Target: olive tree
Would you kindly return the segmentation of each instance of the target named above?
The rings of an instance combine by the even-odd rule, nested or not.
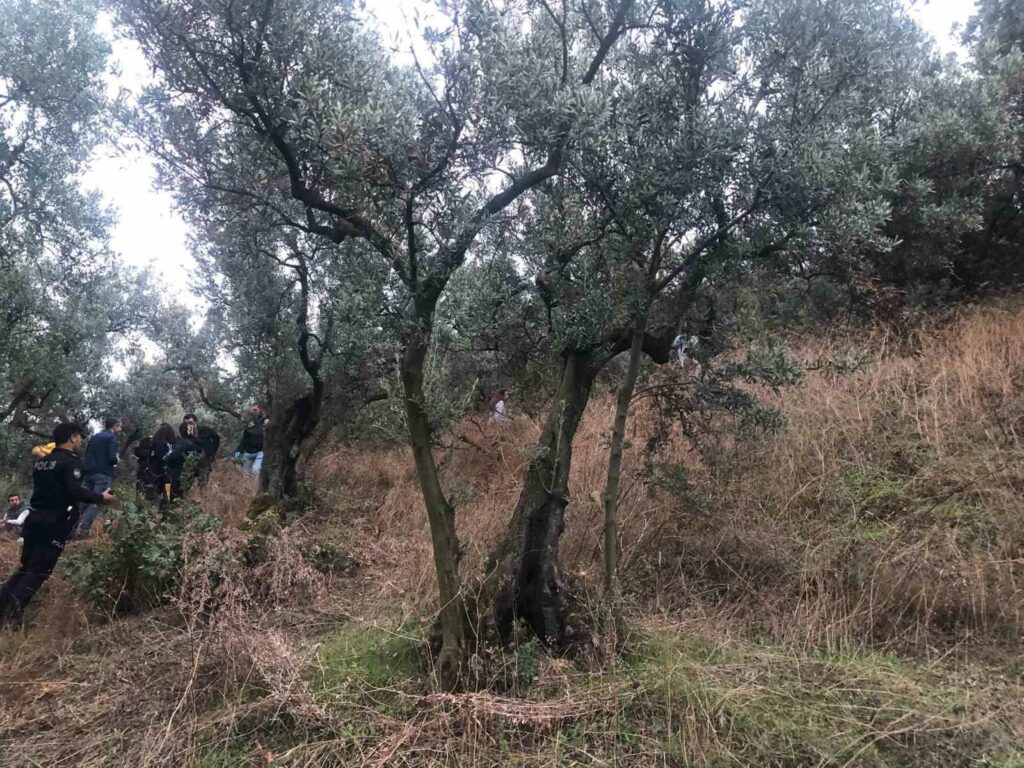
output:
[[[663,363],[682,320],[728,285],[762,276],[767,268],[778,273],[832,271],[872,253],[885,253],[895,244],[885,229],[898,183],[892,149],[880,128],[885,93],[906,83],[905,70],[929,66],[919,33],[901,11],[890,3],[788,2],[660,3],[646,21],[646,36],[624,40],[612,105],[598,141],[579,144],[567,161],[563,179],[534,195],[538,214],[524,236],[524,259],[535,264],[537,290],[554,320],[555,347],[562,361],[562,385],[555,398],[506,536],[491,561],[490,582],[498,603],[499,629],[506,633],[514,620],[525,620],[540,637],[556,643],[566,639],[566,589],[558,562],[558,544],[568,503],[573,438],[598,372],[621,351],[631,350],[613,424],[605,503],[606,587],[615,593],[616,510],[626,416],[644,352]]]
[[[112,218],[95,193],[82,189],[80,178],[92,152],[106,136],[110,112],[103,79],[109,46],[95,31],[97,6],[88,0],[54,4],[25,0],[0,3],[0,29],[5,30],[0,52],[0,269],[4,274],[0,286],[0,420],[21,432],[48,439],[53,419],[92,417],[101,405],[91,403],[111,374],[111,354],[121,342],[142,332],[155,300],[144,276],[122,268],[108,249],[108,230]]]
[[[378,395],[383,344],[394,339],[381,315],[382,295],[388,268],[358,243],[342,245],[275,223],[272,216],[226,208],[227,216],[208,216],[195,247],[203,278],[200,289],[210,307],[207,323],[219,354],[231,360],[236,373],[234,389],[245,394],[268,407],[269,420],[265,436],[260,489],[277,497],[295,497],[302,483],[301,469],[328,398],[340,404],[335,413],[352,410]]]
[[[314,0],[287,3],[261,2],[121,0],[118,14],[159,71],[147,105],[158,117],[149,138],[183,185],[261,199],[283,189],[296,204],[281,212],[288,225],[337,243],[354,239],[365,241],[396,275],[390,297],[401,316],[401,372],[409,437],[430,524],[439,588],[443,640],[439,666],[446,685],[458,682],[469,647],[469,628],[460,585],[454,510],[443,492],[431,450],[432,437],[424,401],[423,374],[437,302],[483,230],[523,194],[559,173],[568,148],[600,122],[604,110],[602,69],[633,16],[632,0],[612,4],[516,2],[503,6],[481,1],[441,4],[436,26],[423,31],[431,56],[408,67],[397,64],[346,4]]]

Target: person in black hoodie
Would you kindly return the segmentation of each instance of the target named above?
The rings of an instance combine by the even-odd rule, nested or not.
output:
[[[166,463],[171,489],[171,500],[176,500],[181,498],[187,493],[198,474],[202,455],[202,451],[196,435],[197,430],[194,422],[184,421],[179,428],[179,438],[174,444],[166,459]]]
[[[154,434],[143,438],[135,448],[134,453],[138,461],[136,476],[136,487],[138,495],[149,501],[156,501],[165,495],[165,487],[168,482],[166,459],[177,439],[176,433],[171,425],[165,423],[160,425]]]
[[[142,438],[132,451],[137,460],[135,485],[137,497],[152,499],[153,480],[149,464],[149,455],[152,444],[152,438],[148,436]]]
[[[83,488],[84,464],[77,454],[84,440],[82,427],[71,423],[60,423],[53,432],[54,451],[36,460],[33,469],[33,493],[30,503],[31,510],[22,527],[23,544],[19,566],[0,588],[0,626],[15,627],[20,625],[23,609],[51,574],[77,521],[79,504],[110,504],[114,498],[108,489],[100,493]]]
[[[168,498],[167,487],[172,483],[167,462],[177,440],[177,436],[171,424],[162,423],[152,437],[151,445],[147,459],[154,490],[154,498]]]
[[[197,472],[198,481],[200,486],[204,486],[209,479],[221,440],[220,435],[210,427],[200,425],[196,414],[190,413],[185,415],[184,424],[191,424],[193,428],[193,439],[200,449],[200,454]]]
[[[242,437],[235,453],[235,459],[241,462],[243,471],[248,474],[259,476],[263,460],[265,416],[262,407],[255,403],[251,409],[250,416],[244,421]]]

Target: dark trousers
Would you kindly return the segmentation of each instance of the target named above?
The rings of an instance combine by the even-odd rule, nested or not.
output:
[[[202,488],[206,486],[212,473],[213,467],[213,459],[202,459],[199,463],[196,472],[196,480],[199,487]]]
[[[48,522],[33,523],[30,516],[23,529],[23,546],[19,566],[0,587],[0,625],[14,626],[19,625],[24,608],[51,574],[63,550],[69,531],[69,526]]]

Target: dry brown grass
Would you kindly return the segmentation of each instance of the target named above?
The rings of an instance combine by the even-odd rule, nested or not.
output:
[[[878,364],[852,377],[811,376],[805,388],[770,396],[789,418],[785,433],[752,442],[736,439],[723,421],[719,459],[711,467],[677,440],[660,459],[689,469],[694,488],[683,494],[643,481],[639,453],[651,421],[640,403],[630,424],[622,507],[623,576],[635,631],[628,656],[606,669],[547,657],[533,646],[498,651],[519,695],[489,691],[443,697],[433,693],[422,653],[434,605],[434,578],[425,517],[408,451],[344,448],[319,457],[313,477],[319,504],[298,525],[261,540],[253,557],[253,537],[235,527],[245,519],[253,483],[224,465],[200,496],[206,510],[230,523],[224,531],[190,541],[182,588],[174,605],[141,617],[105,622],[89,616],[57,576],[40,596],[35,629],[0,639],[0,766],[569,766],[839,766],[936,765],[1019,766],[1024,735],[1020,662],[1015,642],[1021,636],[1024,484],[1024,310],[1008,305],[970,313],[905,345],[874,338]],[[465,421],[449,447],[437,453],[466,547],[465,575],[476,576],[515,504],[539,425],[521,416],[501,426]],[[578,434],[562,558],[582,597],[595,593],[600,566],[601,508],[612,401],[597,397]],[[315,574],[303,553],[310,543],[344,543],[355,568],[341,576]],[[846,342],[807,342],[808,358]]]
[[[256,479],[241,472],[236,465],[225,459],[217,463],[207,485],[201,488],[195,487],[190,494],[190,498],[198,502],[206,512],[230,525],[237,526],[246,518],[248,503],[256,493],[258,484]]]
[[[805,388],[778,400],[789,420],[787,433],[762,445],[737,451],[736,466],[723,477],[730,525],[748,533],[762,522],[799,558],[781,570],[799,590],[792,616],[774,631],[811,642],[873,639],[927,639],[926,629],[949,630],[961,636],[989,631],[1010,638],[1019,637],[1024,617],[1024,444],[1020,430],[1024,412],[1024,312],[1018,304],[969,312],[942,329],[920,334],[912,354],[888,354],[865,373],[843,378],[813,377]]]
[[[643,481],[640,456],[650,422],[643,403],[635,407],[629,430],[621,508],[622,565],[626,586],[640,610],[698,611],[800,644],[933,641],[935,630],[954,639],[985,632],[1016,638],[1024,621],[1024,517],[1024,309],[1010,305],[974,311],[899,346],[881,336],[867,343],[879,351],[875,364],[862,373],[841,377],[812,372],[805,387],[777,395],[762,393],[785,413],[789,425],[781,435],[755,441],[734,440],[723,422],[722,456],[713,468],[701,464],[687,444],[678,439],[660,459],[687,467],[694,482],[693,494],[681,496]],[[322,494],[349,510],[356,559],[383,567],[381,598],[409,600],[427,612],[435,590],[427,523],[407,450],[369,452],[347,448],[320,459],[315,472]],[[523,415],[497,427],[470,420],[460,425],[460,438],[437,453],[446,487],[456,506],[460,536],[468,548],[462,568],[471,577],[502,534],[540,426]],[[585,584],[595,581],[601,566],[601,506],[613,401],[606,396],[592,402],[575,441],[570,503],[561,551],[567,570]],[[804,344],[803,357],[822,357],[848,339]],[[699,498],[709,510],[707,517],[694,514]]]

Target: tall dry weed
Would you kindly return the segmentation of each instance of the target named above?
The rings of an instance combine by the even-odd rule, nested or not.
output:
[[[848,377],[812,371],[804,387],[781,394],[758,393],[785,414],[788,427],[779,435],[755,440],[738,438],[723,418],[717,464],[709,467],[678,437],[659,458],[665,465],[686,468],[688,488],[648,482],[641,451],[653,426],[643,403],[636,404],[628,428],[620,516],[623,578],[628,597],[639,610],[714,611],[755,629],[802,643],[920,641],[934,631],[958,635],[1020,632],[1023,600],[1024,492],[1024,309],[1005,305],[968,312],[940,327],[919,332],[911,344],[861,332],[853,341],[876,352],[874,365]],[[330,502],[348,510],[344,524],[356,562],[385,570],[382,591],[430,610],[435,589],[428,528],[410,457],[405,449],[368,452],[349,447],[319,460],[313,473]],[[462,566],[467,577],[479,572],[487,554],[503,534],[541,426],[523,415],[498,426],[467,419],[437,458],[466,551]],[[592,401],[576,437],[569,506],[561,550],[565,567],[575,579],[594,580],[601,567],[602,507],[613,399],[603,396]],[[805,343],[797,355],[812,360],[849,346],[851,337]]]
[[[230,527],[190,537],[183,545],[184,558],[180,587],[174,603],[184,619],[188,632],[202,643],[196,654],[196,669],[212,672],[228,688],[251,686],[261,687],[270,699],[300,722],[327,723],[327,713],[318,705],[300,673],[308,660],[299,657],[281,630],[279,617],[300,609],[325,595],[326,580],[303,555],[303,529],[295,525],[271,536],[258,536]]]

